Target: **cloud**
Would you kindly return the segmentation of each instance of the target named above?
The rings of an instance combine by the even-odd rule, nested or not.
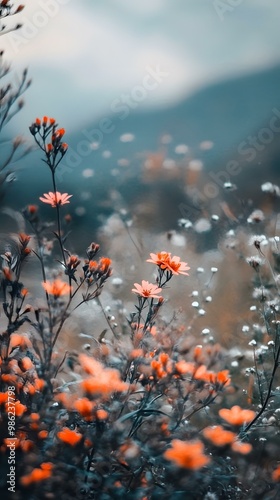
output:
[[[140,84],[148,66],[160,66],[169,74],[162,84],[141,103],[141,107],[166,105],[179,100],[209,83],[264,67],[279,60],[278,49],[280,38],[277,20],[280,9],[272,0],[267,0],[265,8],[260,0],[248,0],[241,3],[221,22],[211,2],[207,0],[178,0],[175,6],[167,0],[109,0],[105,3],[85,1],[82,6],[68,0],[38,0],[38,3],[28,1],[20,16],[24,25],[22,29],[1,38],[8,57],[16,69],[28,65],[34,81],[30,91],[32,99],[22,112],[22,120],[30,122],[30,117],[43,111],[48,114],[57,112],[62,120],[70,121],[75,107],[75,127],[90,119],[110,113],[110,103],[124,92],[130,92],[133,86]]]
[[[167,0],[152,0],[154,1],[148,0],[134,1],[122,0],[114,0],[115,5],[119,8],[122,8],[128,11],[130,11],[137,15],[141,15],[145,17],[160,13],[161,11],[165,10],[168,5]]]

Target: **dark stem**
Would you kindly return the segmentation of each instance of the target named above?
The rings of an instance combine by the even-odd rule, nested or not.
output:
[[[254,424],[261,416],[264,412],[271,396],[272,388],[275,376],[279,363],[280,349],[280,345],[279,345],[277,350],[276,357],[275,357],[273,370],[271,376],[270,382],[268,388],[267,394],[262,406],[260,410],[254,418],[245,428],[243,432],[246,433]]]
[[[60,219],[60,207],[57,202],[56,205],[56,209],[57,223],[58,239],[61,251],[62,257],[65,267],[66,269],[66,263],[65,254],[62,242],[61,224]],[[56,186],[55,173],[53,168],[52,170],[52,179],[54,192],[56,195],[57,190]]]

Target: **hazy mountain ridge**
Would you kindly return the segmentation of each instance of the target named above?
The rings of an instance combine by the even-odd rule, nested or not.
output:
[[[266,178],[273,167],[276,172],[280,156],[279,139],[280,132],[275,134],[271,143],[265,145],[262,151],[256,151],[255,161],[248,162],[246,155],[242,156],[238,150],[241,143],[248,141],[249,135],[256,135],[263,127],[267,127],[273,115],[273,109],[280,109],[280,65],[269,70],[213,85],[201,90],[185,101],[170,108],[142,113],[132,109],[124,120],[120,119],[120,111],[113,113],[108,117],[112,132],[102,134],[102,140],[99,148],[95,150],[89,149],[89,143],[100,134],[100,120],[72,134],[66,134],[66,139],[69,145],[69,151],[62,163],[62,177],[59,186],[61,190],[74,193],[70,207],[84,206],[86,211],[84,216],[102,213],[110,213],[109,191],[117,186],[129,203],[136,197],[145,197],[149,192],[158,197],[158,203],[162,203],[161,197],[170,194],[173,206],[176,199],[178,204],[186,198],[181,185],[169,182],[159,184],[148,186],[142,183],[140,172],[147,153],[163,151],[166,157],[179,161],[184,157],[175,153],[174,149],[179,144],[186,144],[189,148],[189,157],[201,159],[204,163],[206,172],[224,169],[227,161],[237,159],[244,167],[236,179],[238,185],[249,187],[245,180],[248,171],[250,176],[254,166],[254,182],[261,168]],[[34,203],[42,193],[51,190],[49,174],[40,159],[42,155],[36,152],[29,155],[21,161],[19,166],[18,181],[8,188],[13,200],[11,204],[16,208],[20,208],[28,203]],[[203,151],[199,149],[199,144],[207,139],[215,144],[211,150]],[[119,137],[124,134],[134,134],[133,142],[121,142]],[[162,145],[160,139],[165,133],[172,137],[170,144]],[[82,172],[86,169],[94,169],[93,177],[83,177]],[[118,159],[126,159],[128,166],[124,167],[118,165]],[[81,141],[87,154],[78,154]],[[257,165],[265,161],[265,169]],[[89,192],[91,196],[80,194]]]

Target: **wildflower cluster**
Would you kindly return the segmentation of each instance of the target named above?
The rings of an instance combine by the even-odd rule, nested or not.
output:
[[[5,432],[8,424],[12,392],[15,433],[12,441],[17,462],[16,497],[49,498],[53,496],[65,498],[142,498],[246,498],[247,491],[254,492],[250,477],[246,479],[243,472],[245,461],[252,466],[250,473],[259,465],[259,427],[267,422],[266,436],[278,416],[272,405],[272,394],[276,400],[278,389],[274,389],[280,354],[278,310],[280,302],[272,290],[278,290],[277,267],[279,263],[279,254],[275,240],[270,242],[275,265],[268,266],[274,281],[263,271],[268,262],[266,239],[257,235],[252,242],[259,255],[244,259],[244,265],[255,269],[253,297],[260,305],[266,327],[253,322],[255,335],[252,341],[254,366],[250,368],[248,390],[240,394],[234,371],[235,365],[222,347],[209,335],[210,329],[194,325],[202,318],[200,299],[210,305],[209,287],[217,268],[211,267],[211,274],[202,291],[194,290],[189,296],[195,298],[190,305],[199,314],[180,324],[178,319],[161,316],[167,284],[181,279],[184,287],[191,270],[188,264],[166,250],[151,254],[147,261],[155,272],[153,283],[144,279],[130,290],[137,298],[136,311],[127,316],[122,307],[123,324],[116,321],[113,329],[100,297],[112,274],[112,259],[99,255],[99,244],[92,242],[86,250],[84,257],[71,252],[68,227],[72,216],[62,217],[65,206],[71,205],[72,195],[57,190],[56,175],[59,164],[67,149],[62,140],[66,131],[58,127],[56,120],[44,117],[34,121],[30,130],[51,172],[52,189],[39,198],[55,216],[51,223],[42,220],[39,205],[26,205],[23,214],[30,228],[30,234],[21,233],[2,253],[1,286],[5,323],[0,336],[0,395],[1,425],[0,458],[4,468],[7,464],[11,442]],[[90,321],[90,331],[82,335],[91,340],[77,351],[70,353],[71,320],[81,305]],[[32,299],[32,282],[29,290],[24,286],[24,266],[38,265],[41,275],[37,300]],[[271,470],[262,472],[271,493],[277,492],[280,481],[280,469],[274,452]],[[108,325],[101,333],[96,325],[95,310],[103,312]],[[260,343],[265,338],[272,351],[272,360],[266,357],[267,347]],[[196,337],[201,334],[206,338],[199,344]],[[203,274],[203,268],[197,268],[197,275]],[[95,305],[90,312],[89,301]]]
[[[131,324],[137,323],[139,330],[144,310],[147,308],[146,318],[144,320],[143,333],[153,328],[154,321],[164,301],[163,297],[160,294],[165,286],[171,279],[173,275],[180,275],[178,274],[189,275],[186,271],[190,269],[186,263],[181,261],[180,257],[176,256],[171,257],[171,253],[165,252],[159,252],[158,254],[150,253],[151,258],[146,261],[157,265],[158,274],[156,280],[156,284],[149,283],[148,281],[142,280],[142,284],[134,283],[133,292],[138,295],[138,299],[137,314],[131,314]],[[157,301],[156,305],[154,302],[155,298]]]
[[[58,128],[58,124],[57,124],[55,119],[45,116],[41,119],[37,117],[30,127],[30,132],[33,136],[36,142],[40,149],[44,152],[45,156],[44,162],[48,165],[53,174],[61,161],[65,154],[69,146],[62,140],[65,133],[65,128]]]

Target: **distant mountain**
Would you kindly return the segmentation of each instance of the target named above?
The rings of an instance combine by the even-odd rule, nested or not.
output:
[[[84,217],[90,216],[94,227],[98,224],[97,217],[102,213],[107,214],[111,212],[110,191],[117,187],[126,202],[130,205],[137,199],[144,199],[148,193],[158,198],[158,203],[170,203],[168,220],[162,224],[168,226],[178,215],[178,209],[171,209],[187,199],[184,186],[176,181],[158,181],[153,184],[144,183],[141,167],[149,153],[161,153],[171,160],[186,162],[186,158],[201,159],[205,166],[204,182],[214,182],[209,173],[225,169],[228,162],[235,159],[242,168],[233,181],[241,186],[246,184],[242,196],[246,197],[247,181],[247,171],[251,181],[263,173],[265,178],[273,172],[277,175],[280,158],[280,65],[268,70],[216,84],[201,90],[186,100],[172,107],[143,112],[132,109],[120,102],[113,103],[113,107],[103,119],[92,123],[71,135],[67,135],[66,139],[70,147],[62,166],[63,191],[74,192],[72,207],[76,206],[81,215],[86,210]],[[31,154],[22,160],[18,176],[19,180],[10,188],[16,208],[35,201],[42,192],[50,191],[49,174],[40,160],[41,154],[36,152]],[[202,141],[212,141],[214,145],[213,149],[205,150],[199,149]],[[182,144],[188,146],[189,151],[185,157],[175,147]],[[256,145],[252,146],[250,136],[257,137]],[[270,129],[273,118],[274,130]],[[95,170],[92,178],[90,169]]]
[[[129,155],[131,159],[137,152],[150,150],[154,151],[158,148],[160,137],[164,134],[170,134],[173,139],[169,149],[172,150],[178,144],[184,143],[189,146],[195,157],[200,156],[199,143],[205,140],[212,140],[215,146],[210,155],[211,160],[218,161],[236,153],[236,146],[250,135],[259,129],[266,126],[273,115],[273,109],[278,107],[280,115],[280,65],[268,70],[216,84],[199,91],[188,99],[172,107],[146,112],[138,112],[121,103],[114,103],[114,112],[109,112],[107,117],[110,121],[107,129],[114,131],[107,133],[102,133],[102,124],[93,122],[82,130],[67,138],[74,151],[79,151],[79,142],[88,139],[93,142],[101,142],[100,148],[89,157],[85,157],[84,164],[88,164],[90,160],[98,166],[99,162],[105,163],[101,153],[110,150],[112,157],[105,162],[111,167],[115,166],[116,159]],[[121,143],[119,137],[127,132],[135,135],[135,140],[131,143]]]

